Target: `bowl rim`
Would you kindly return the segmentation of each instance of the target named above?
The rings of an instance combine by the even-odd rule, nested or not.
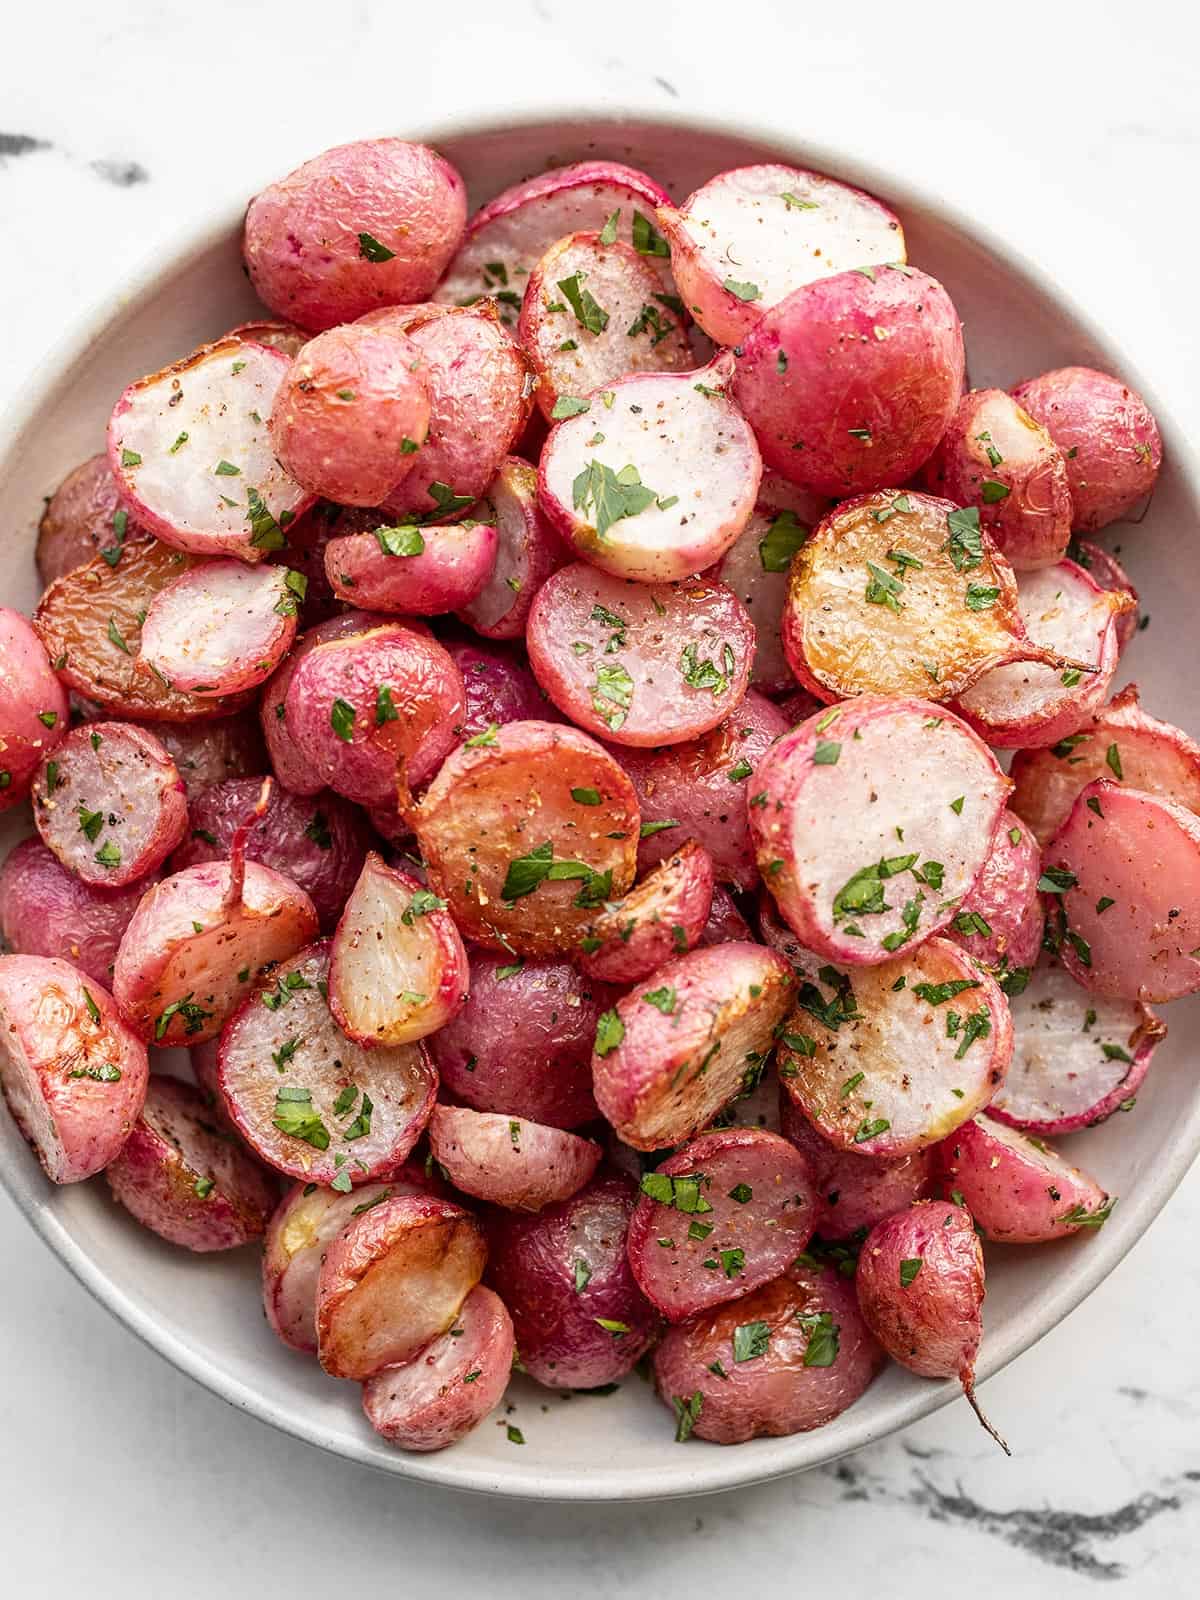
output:
[[[165,1328],[78,1243],[46,1197],[40,1168],[0,1166],[0,1180],[30,1224],[89,1293],[151,1349],[212,1393],[287,1435],[373,1470],[466,1492],[560,1502],[652,1501],[735,1489],[829,1464],[936,1411],[960,1395],[957,1379],[907,1388],[855,1422],[853,1406],[840,1417],[836,1447],[820,1449],[823,1429],[711,1452],[684,1452],[673,1475],[623,1468],[619,1478],[518,1469],[511,1476],[448,1451],[430,1455],[396,1454],[385,1458],[345,1446],[317,1422],[274,1402],[219,1367],[207,1354]],[[623,125],[699,130],[763,145],[783,159],[884,196],[902,215],[906,209],[938,215],[962,236],[981,247],[1006,274],[1016,274],[1068,313],[1096,348],[1104,351],[1152,405],[1174,470],[1185,484],[1200,483],[1200,458],[1112,327],[1123,322],[1119,304],[1101,326],[1061,278],[956,204],[871,158],[809,138],[780,120],[691,111],[616,99],[569,107],[537,102],[501,122],[505,133],[543,128],[610,130],[616,140]],[[1032,1302],[1027,1323],[985,1337],[976,1374],[980,1384],[1007,1366],[1086,1299],[1137,1243],[1179,1184],[1200,1149],[1200,1094],[1181,1120],[1168,1158],[1159,1157],[1101,1234],[1067,1271],[1050,1277]],[[0,420],[0,460],[9,456],[12,446],[90,347],[129,306],[230,238],[240,225],[244,207],[230,207],[192,231],[169,259],[148,252],[133,275],[82,312],[39,362],[39,373]],[[503,112],[454,114],[401,136],[433,145],[495,132]]]

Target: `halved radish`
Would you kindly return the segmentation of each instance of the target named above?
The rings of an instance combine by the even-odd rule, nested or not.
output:
[[[148,1076],[146,1049],[125,1024],[107,991],[66,961],[29,955],[4,955],[0,957],[0,1086],[18,1127],[34,1149],[48,1177],[55,1183],[76,1182],[91,1176],[113,1160],[130,1133],[145,1098]]]
[[[683,579],[718,561],[739,537],[753,510],[762,467],[752,431],[725,393],[733,372],[733,356],[722,352],[710,366],[685,374],[642,373],[614,382],[591,411],[558,422],[541,454],[538,489],[540,504],[558,533],[582,558],[614,576],[649,583]]]
[[[144,665],[184,691],[208,695],[226,695],[257,686],[269,677],[289,650],[295,637],[297,611],[306,585],[303,576],[272,564],[254,569],[230,559],[197,566],[180,575],[154,597],[143,622],[139,656]]]
[[[569,559],[569,553],[548,522],[537,503],[537,470],[516,456],[508,456],[470,514],[495,524],[498,540],[496,560],[481,590],[469,603],[458,608],[461,620],[487,639],[522,639],[531,605],[543,582]]]
[[[186,834],[188,821],[187,796],[177,768],[157,739],[143,728],[128,723],[97,721],[73,729],[40,768],[32,790],[35,823],[43,840],[63,864],[87,883],[113,888],[125,886],[156,870]]]
[[[642,254],[666,260],[668,246],[652,225],[656,206],[669,203],[667,192],[646,174],[615,161],[591,160],[553,169],[503,190],[470,218],[463,241],[432,298],[440,303],[459,304],[490,296],[499,302],[504,319],[515,327],[525,282],[539,260],[556,240],[579,230],[601,230],[616,212],[616,236],[633,244]]]
[[[329,984],[330,1009],[346,1036],[367,1047],[404,1045],[433,1033],[458,1012],[467,996],[469,979],[467,954],[445,902],[414,878],[386,865],[379,855],[371,851],[345,907],[332,943]]]
[[[631,1267],[644,1293],[672,1323],[707,1308],[743,1296],[781,1274],[810,1240],[816,1219],[816,1196],[807,1162],[788,1141],[764,1129],[732,1128],[698,1135],[641,1178],[641,1195],[630,1224],[627,1247]]]
[[[684,371],[695,365],[683,310],[669,277],[654,260],[617,238],[598,232],[574,232],[556,241],[534,267],[526,282],[517,334],[539,377],[537,402],[546,419],[585,414],[591,408],[596,427],[602,426],[599,390],[632,373],[644,371]]]
[[[1032,1244],[1059,1239],[1082,1230],[1097,1230],[1111,1213],[1115,1202],[1092,1177],[1076,1168],[1045,1143],[983,1116],[966,1123],[936,1151],[946,1193],[965,1207],[987,1240],[1015,1244]]]
[[[509,1116],[438,1104],[434,1109],[428,1128],[431,1152],[456,1188],[479,1199],[514,1210],[533,1212],[568,1199],[591,1179],[601,1159],[602,1148],[594,1142],[561,1129]]]
[[[0,608],[0,814],[26,798],[40,762],[63,740],[68,724],[68,701],[41,641],[25,617],[9,608]]]
[[[978,879],[988,855],[1010,785],[990,751],[964,723],[939,706],[913,698],[861,696],[809,719],[777,742],[761,762],[750,787],[749,816],[760,873],[789,925],[806,947],[833,960],[854,965],[885,961],[895,952],[926,939],[950,922]]]
[[[815,1232],[827,1242],[848,1239],[933,1192],[935,1153],[939,1146],[927,1147],[897,1158],[881,1159],[835,1148],[816,1130],[781,1082],[778,1092],[781,1135],[796,1147],[807,1162],[816,1192]]]
[[[1123,653],[1143,624],[1137,604],[1139,598],[1137,590],[1124,567],[1111,552],[1089,541],[1073,538],[1067,550],[1067,556],[1087,571],[1092,578],[1102,589],[1128,593],[1136,603],[1133,609],[1122,612],[1117,619],[1118,648]]]
[[[1010,769],[1015,784],[1011,805],[1045,846],[1066,820],[1082,788],[1097,779],[1128,786],[1170,800],[1200,815],[1200,746],[1178,727],[1150,716],[1141,708],[1136,683],[1124,687],[1112,700],[1051,748],[1018,751]]]
[[[432,890],[446,900],[461,933],[481,944],[524,956],[552,955],[575,949],[597,905],[624,895],[634,880],[639,820],[635,789],[610,754],[584,733],[554,723],[513,722],[470,739],[448,757],[427,790],[414,822]],[[582,805],[574,794],[586,790],[598,803]]]
[[[1002,748],[1050,747],[1077,730],[1102,703],[1118,663],[1117,619],[1136,604],[1130,596],[1103,589],[1076,563],[1065,560],[1054,566],[1023,574],[1018,582],[1020,611],[1031,640],[1063,658],[1057,666],[1026,660],[992,669],[957,698],[956,708],[992,746]]]
[[[116,1159],[107,1166],[105,1176],[112,1194],[140,1223],[170,1242],[200,1253],[235,1248],[262,1236],[277,1198],[273,1181],[239,1145],[212,1127],[205,1097],[191,1085],[156,1072],[150,1079],[141,1115]]]
[[[706,1126],[739,1092],[749,1069],[760,1065],[791,999],[792,974],[783,958],[757,944],[731,943],[697,949],[668,962],[599,1019],[593,1057],[593,1082],[597,1103],[622,1140],[638,1149],[653,1150],[685,1140]]]
[[[120,939],[149,883],[141,879],[122,889],[107,889],[87,884],[62,865],[38,837],[28,837],[11,849],[0,868],[0,934],[11,951],[22,954],[62,958],[102,985],[109,985]]]
[[[992,968],[1002,967],[1006,973],[1034,966],[1041,947],[1044,915],[1038,890],[1042,858],[1033,834],[1012,811],[1006,809],[994,834],[992,849],[975,884],[962,901],[945,933],[974,959]]]
[[[326,994],[330,960],[328,943],[322,942],[299,952],[270,973],[265,983],[245,1000],[223,1031],[219,1059],[219,1086],[229,1114],[245,1140],[265,1162],[294,1178],[336,1186],[341,1190],[391,1174],[403,1163],[429,1120],[437,1087],[437,1075],[419,1043],[366,1049],[345,1038],[334,1020]]]
[[[992,668],[1014,661],[1064,663],[1049,646],[1029,640],[1019,611],[1017,587],[1011,568],[980,528],[977,511],[964,512],[948,501],[908,491],[898,493],[888,490],[844,502],[822,520],[792,562],[781,635],[787,659],[802,684],[827,702],[863,693],[914,694],[937,700],[952,699]]]
[[[1006,1001],[994,980],[948,940],[934,938],[897,961],[848,973],[823,965],[812,979],[801,979],[796,1004],[782,1033],[778,1064],[782,1085],[817,1131],[837,1149],[893,1159],[936,1143],[988,1104],[1004,1080],[1012,1049],[1012,1025]]]
[[[988,1115],[1030,1134],[1058,1136],[1098,1124],[1118,1110],[1132,1110],[1136,1093],[1149,1068],[1155,1048],[1166,1034],[1166,1025],[1141,1002],[1095,995],[1084,989],[1054,961],[1039,966],[1024,989],[1010,1000],[1015,1041],[1008,1076],[988,1109]]]
[[[765,162],[717,173],[685,200],[679,210],[665,204],[657,216],[670,244],[672,269],[684,301],[709,336],[722,345],[736,345],[764,312],[805,283],[836,273],[906,260],[904,237],[898,217],[870,195],[815,172]]]
[[[556,571],[539,589],[529,616],[527,638],[531,667],[549,698],[580,727],[621,745],[654,746],[680,743],[703,735],[736,710],[748,683],[755,642],[754,624],[734,594],[722,584],[695,580],[679,584],[637,584],[615,578],[582,561]]]
[[[320,1269],[317,1296],[318,1355],[324,1369],[335,1377],[365,1379],[386,1368],[410,1360],[431,1340],[448,1331],[482,1274],[488,1251],[482,1230],[472,1215],[450,1202],[428,1197],[394,1196],[359,1215],[329,1246]]]
[[[581,969],[592,977],[613,983],[634,983],[646,977],[674,955],[683,953],[700,943],[709,918],[713,899],[714,877],[712,858],[695,840],[686,840],[679,849],[644,877],[624,899],[607,905],[582,938],[578,959]]]
[[[279,350],[227,338],[201,347],[182,360],[129,386],[118,400],[108,425],[108,455],[124,502],[137,521],[169,545],[200,555],[233,555],[252,563],[286,544],[286,527],[311,504],[313,496],[290,477],[275,457],[268,424],[277,395],[291,363]]]
[[[276,350],[293,359],[310,337],[303,329],[287,321],[268,319],[248,321],[238,324],[222,336],[222,342],[227,339],[237,339]]]
[[[478,1284],[465,1299],[454,1326],[401,1366],[389,1367],[364,1383],[363,1408],[374,1430],[390,1443],[408,1451],[427,1452],[451,1446],[478,1425],[500,1402],[510,1377],[515,1355],[512,1321],[502,1301],[489,1289]]]
[[[362,531],[340,532],[325,546],[325,568],[333,593],[349,603],[382,611],[414,615],[437,615],[472,603],[488,581],[496,564],[500,538],[493,524],[471,519],[423,531],[413,524],[390,526],[379,512],[371,512]]]
[[[1171,800],[1098,780],[1082,789],[1067,819],[1045,849],[1042,888],[1047,891],[1050,933],[1067,970],[1087,989],[1096,993],[1149,1002],[1172,1000],[1200,989],[1200,818]]]

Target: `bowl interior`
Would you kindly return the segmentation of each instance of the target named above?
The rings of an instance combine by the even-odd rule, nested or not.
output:
[[[893,1365],[849,1412],[819,1432],[725,1449],[694,1440],[683,1450],[674,1443],[671,1419],[635,1375],[610,1396],[558,1395],[517,1379],[507,1409],[527,1440],[523,1449],[507,1441],[504,1410],[454,1449],[435,1456],[405,1456],[376,1440],[360,1414],[358,1387],[324,1378],[315,1362],[282,1348],[260,1314],[256,1254],[195,1258],[159,1242],[112,1203],[102,1179],[60,1190],[47,1183],[8,1116],[0,1116],[0,1176],[51,1246],[113,1312],[176,1364],[239,1407],[332,1451],[395,1473],[478,1491],[566,1499],[650,1498],[732,1487],[827,1461],[905,1424],[955,1396],[955,1385],[922,1382]],[[721,168],[771,158],[812,166],[860,184],[893,204],[904,222],[911,260],[944,281],[963,318],[973,384],[1002,386],[1055,365],[1083,362],[1116,371],[1150,394],[1142,376],[1039,276],[925,195],[810,144],[687,121],[565,116],[522,125],[442,128],[428,134],[465,175],[473,204],[547,166],[603,154],[650,170],[679,199]],[[128,381],[163,365],[258,310],[240,266],[238,217],[228,216],[175,264],[156,269],[46,366],[25,414],[0,430],[0,496],[11,530],[0,552],[0,600],[29,611],[39,593],[30,552],[43,498],[78,461],[100,448],[112,400]],[[992,1249],[981,1374],[991,1373],[1033,1342],[1083,1298],[1140,1236],[1200,1146],[1200,1108],[1188,1066],[1200,1033],[1200,1000],[1168,1007],[1171,1032],[1133,1113],[1063,1144],[1123,1200],[1103,1231],[1044,1249]],[[1194,626],[1197,580],[1173,558],[1177,531],[1197,523],[1197,500],[1185,442],[1161,410],[1167,461],[1153,502],[1141,525],[1111,528],[1105,542],[1122,553],[1153,622],[1128,651],[1122,682],[1135,675],[1149,710],[1189,728],[1191,675],[1182,645]],[[26,825],[10,817],[3,823],[5,849]]]

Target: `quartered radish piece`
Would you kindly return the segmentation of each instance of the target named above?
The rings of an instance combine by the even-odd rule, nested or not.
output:
[[[1015,785],[1011,804],[1044,846],[1064,823],[1082,789],[1096,779],[1127,786],[1170,800],[1200,815],[1200,746],[1179,728],[1150,716],[1140,707],[1137,685],[1128,685],[1092,716],[1050,748],[1018,751],[1010,768]]]
[[[230,1117],[251,1148],[268,1164],[296,1179],[336,1186],[341,1191],[392,1173],[403,1163],[429,1120],[438,1078],[420,1044],[365,1049],[346,1038],[334,1020],[326,994],[330,961],[328,943],[321,942],[284,961],[240,1007],[222,1033],[219,1062],[219,1087]]]
[[[1040,852],[1031,830],[1010,810],[1005,809],[994,837],[992,849],[974,886],[964,898],[945,933],[977,961],[1008,974],[1034,966],[1042,943],[1044,916],[1038,889],[1041,867]]]
[[[122,889],[106,889],[87,884],[61,864],[39,838],[25,838],[9,852],[0,869],[0,934],[10,950],[21,954],[60,958],[77,966],[83,974],[106,986],[112,982],[112,968],[122,935],[149,883],[139,880]]]
[[[1067,970],[1087,989],[1100,994],[1150,1002],[1173,1000],[1200,988],[1200,818],[1173,801],[1098,780],[1081,791],[1068,818],[1044,850],[1042,889],[1047,892],[1049,935]]]
[[[1130,596],[1102,589],[1075,562],[1069,560],[1022,575],[1018,583],[1020,612],[1031,640],[1062,658],[1056,666],[1027,660],[992,669],[956,699],[956,708],[992,746],[1002,748],[1050,747],[1079,728],[1103,701],[1119,660],[1116,620],[1136,604]]]
[[[636,983],[672,957],[700,944],[711,913],[714,884],[713,862],[707,851],[694,840],[686,840],[677,851],[649,872],[624,899],[606,905],[581,940],[578,961],[582,970],[595,978],[617,984]]]
[[[492,645],[468,640],[447,639],[444,646],[463,676],[466,710],[461,725],[463,739],[485,733],[491,724],[502,725],[516,720],[546,719],[551,709],[523,659],[503,644]]]
[[[823,1240],[844,1240],[933,1193],[935,1145],[889,1160],[836,1149],[814,1128],[782,1083],[778,1091],[781,1135],[796,1147],[806,1161],[816,1193],[815,1231]]]
[[[461,1207],[433,1197],[394,1196],[358,1216],[328,1247],[320,1271],[317,1296],[318,1355],[322,1365],[332,1376],[362,1379],[413,1358],[427,1344],[451,1328],[464,1302],[481,1277],[488,1252],[480,1224]]]
[[[257,686],[271,676],[295,639],[297,610],[306,586],[302,576],[275,565],[252,568],[232,559],[195,566],[166,586],[152,601],[142,627],[139,658],[150,669],[184,691],[207,695],[227,695]]]
[[[791,570],[782,627],[783,644],[790,665],[802,684],[827,702],[862,693],[915,694],[929,699],[950,700],[992,668],[1011,662],[1048,661],[1059,671],[1065,665],[1054,649],[1027,638],[1012,570],[980,529],[978,513],[916,492],[882,491],[845,502],[825,517],[797,554]]]
[[[821,1136],[840,1150],[893,1159],[933,1145],[990,1102],[1005,1077],[1012,1048],[1012,1026],[1006,1001],[995,981],[947,940],[935,938],[898,960],[875,967],[844,972],[822,965],[811,978],[801,977],[797,1000],[782,1035],[777,1065],[784,1088]]]
[[[370,852],[333,937],[328,997],[334,1017],[347,1036],[366,1047],[409,1044],[436,1031],[459,1011],[466,997],[469,979],[467,956],[460,935],[442,900],[413,877],[386,865],[378,854]]]
[[[602,230],[616,212],[615,235],[652,259],[667,260],[667,246],[653,225],[656,206],[670,203],[669,195],[647,174],[611,160],[594,160],[556,168],[504,190],[470,218],[463,241],[432,299],[457,306],[488,296],[498,301],[503,319],[515,328],[526,282],[539,260],[556,241],[580,230]]]
[[[200,348],[184,359],[129,386],[117,402],[108,426],[108,457],[125,504],[137,521],[169,545],[200,555],[233,555],[252,563],[286,544],[286,527],[311,504],[313,496],[286,473],[275,457],[269,426],[272,408],[290,365],[288,356],[267,347],[228,338]]]
[[[158,1073],[151,1076],[142,1113],[116,1159],[107,1166],[105,1176],[112,1194],[141,1224],[170,1242],[198,1253],[236,1248],[263,1236],[278,1194],[270,1178],[240,1146],[212,1126],[206,1098],[192,1085]]]
[[[641,1196],[630,1224],[627,1246],[631,1267],[644,1293],[672,1323],[707,1308],[743,1296],[781,1274],[810,1240],[816,1216],[816,1195],[806,1161],[789,1142],[769,1130],[732,1128],[698,1135],[641,1178]]]
[[[116,483],[106,452],[90,457],[68,474],[47,502],[39,522],[35,561],[43,587],[94,558],[102,549],[115,552],[125,540],[135,541],[149,536],[122,507]]]
[[[1123,611],[1117,618],[1118,649],[1123,653],[1139,630],[1142,620],[1138,606],[1138,592],[1125,569],[1112,553],[1087,540],[1073,539],[1068,547],[1067,556],[1088,572],[1100,588],[1110,591],[1124,592],[1133,598],[1135,605],[1132,610]]]
[[[428,1127],[430,1149],[452,1184],[464,1193],[511,1210],[537,1211],[567,1199],[590,1181],[603,1154],[600,1145],[569,1132],[512,1116],[441,1105],[435,1107]]]
[[[612,576],[577,561],[550,576],[538,592],[529,615],[527,639],[531,665],[545,693],[576,725],[618,744],[646,747],[680,743],[703,735],[732,713],[746,691],[755,645],[755,627],[737,597],[723,585],[698,579],[678,584],[636,584]]]
[[[237,339],[257,345],[262,345],[280,352],[293,359],[311,336],[302,329],[287,321],[265,319],[247,321],[237,325],[222,336],[222,342],[228,339]]]
[[[188,818],[187,795],[177,769],[158,740],[145,729],[126,723],[98,721],[73,729],[40,768],[32,790],[35,823],[42,838],[60,861],[86,883],[111,888],[123,887],[155,871],[186,834]]]
[[[146,1093],[148,1068],[145,1048],[125,1024],[107,991],[67,961],[28,955],[0,955],[0,1086],[14,1119],[53,1183],[68,1183],[86,1179],[110,1163],[119,1152],[137,1118]]]
[[[516,456],[507,457],[469,515],[494,524],[498,541],[495,562],[479,593],[468,603],[458,608],[461,620],[487,639],[522,639],[533,599],[549,576],[569,559],[569,553],[544,517],[537,502],[537,470]]]
[[[478,596],[495,568],[500,539],[494,524],[469,519],[443,527],[422,530],[414,525],[389,526],[376,511],[364,531],[342,534],[330,540],[325,551],[326,574],[334,594],[345,601],[379,611],[413,615],[436,615],[468,605]]]
[[[0,606],[0,814],[25,799],[40,763],[58,746],[67,731],[69,703],[41,641],[24,615]]]
[[[500,1402],[509,1381],[515,1355],[512,1321],[501,1299],[489,1289],[478,1284],[467,1297],[452,1328],[434,1340],[405,1365],[390,1367],[366,1381],[363,1387],[363,1407],[370,1425],[388,1442],[404,1450],[426,1453],[452,1445],[481,1423]]]
[[[963,507],[977,507],[981,524],[1011,565],[1019,572],[1054,565],[1064,557],[1070,537],[1072,510],[1066,459],[1047,431],[1001,389],[982,389],[966,394],[932,458],[924,466],[923,478],[931,490]]]
[[[546,419],[591,413],[596,426],[603,427],[601,398],[594,392],[636,371],[684,371],[694,366],[683,307],[668,276],[655,260],[616,238],[597,232],[576,232],[556,241],[532,270],[526,283],[517,334],[539,377],[537,402]]]
[[[111,565],[105,554],[54,582],[44,594],[35,613],[35,628],[64,684],[114,713],[145,721],[182,723],[228,715],[250,704],[249,692],[223,696],[185,692],[154,672],[140,657],[141,625],[157,595],[195,566],[194,558],[155,539],[115,546]]]
[[[810,719],[779,740],[761,762],[749,787],[749,816],[759,870],[786,921],[808,949],[850,966],[879,962],[946,927],[974,886],[986,861],[1010,785],[991,753],[963,722],[934,704],[916,699],[862,696]]]
[[[584,733],[555,723],[514,722],[476,736],[450,754],[428,788],[415,819],[415,829],[432,890],[445,900],[462,934],[481,944],[522,956],[544,956],[575,950],[598,905],[621,897],[633,883],[640,820],[634,788],[610,754]],[[589,804],[575,797],[585,791]]]
[[[614,576],[649,583],[682,579],[718,561],[737,539],[752,513],[762,467],[751,429],[725,394],[733,371],[733,356],[723,352],[707,367],[685,374],[642,373],[613,382],[588,412],[561,420],[552,430],[539,462],[539,501],[557,532],[584,559]]]
[[[791,1001],[792,974],[783,958],[757,944],[729,943],[722,946],[699,948],[669,961],[599,1019],[593,1055],[593,1085],[598,1106],[623,1141],[637,1149],[653,1150],[682,1142],[700,1130],[740,1092],[749,1071],[755,1075],[771,1045],[774,1030]]]
[[[639,871],[645,872],[668,857],[689,837],[696,839],[712,856],[716,878],[748,891],[758,883],[746,798],[756,792],[754,774],[772,743],[783,735],[789,725],[779,711],[762,696],[750,690],[734,713],[701,739],[652,751],[621,747],[615,753],[636,788],[643,821],[638,856]]]
[[[1059,1136],[1098,1124],[1118,1110],[1131,1110],[1158,1043],[1166,1036],[1167,1028],[1142,1002],[1094,995],[1083,988],[1054,961],[1039,966],[1023,990],[1010,999],[1015,1041],[1008,1077],[987,1110],[989,1115],[1033,1135]]]
[[[944,1189],[968,1209],[977,1227],[989,1241],[1016,1244],[1032,1244],[1059,1239],[1082,1230],[1096,1231],[1107,1219],[1116,1203],[1091,1176],[1074,1167],[1045,1143],[994,1121],[988,1115],[967,1122],[937,1150]]]
[[[897,216],[868,194],[814,172],[766,162],[718,173],[686,199],[678,211],[666,204],[657,216],[670,245],[672,269],[684,302],[707,334],[719,344],[735,346],[765,311],[805,284],[839,272],[906,260],[904,235]]]

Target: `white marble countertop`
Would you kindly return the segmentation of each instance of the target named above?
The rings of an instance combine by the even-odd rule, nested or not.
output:
[[[847,7],[768,3],[742,12],[713,0],[656,6],[552,0],[460,1],[418,13],[387,0],[216,0],[190,7],[157,0],[9,8],[0,63],[0,276],[6,300],[1,404],[76,317],[202,217],[340,138],[409,128],[491,102],[736,108],[766,98],[822,140],[872,155],[981,210],[1051,269],[1094,274],[1099,305],[1134,299],[1146,333],[1139,357],[1183,416],[1198,400],[1194,318],[1172,313],[1174,291],[1194,292],[1200,25],[1176,0],[1008,5],[1003,11],[932,0],[913,8],[866,0]],[[977,1600],[1023,1593],[1072,1597],[1107,1581],[1138,1597],[1193,1589],[1200,1552],[1200,1376],[1195,1358],[1200,1172],[1193,1172],[1144,1241],[1081,1310],[987,1387],[987,1404],[1019,1449],[1006,1463],[959,1405],[832,1469],[711,1499],[637,1507],[552,1507],[468,1499],[400,1483],[327,1458],[234,1412],[147,1352],[84,1294],[0,1194],[0,1254],[8,1269],[0,1338],[0,1495],[5,1594],[142,1596],[282,1593],[479,1591],[489,1597],[688,1590],[733,1580],[744,1593],[787,1579],[818,1595],[916,1597],[933,1582],[966,1578]]]

